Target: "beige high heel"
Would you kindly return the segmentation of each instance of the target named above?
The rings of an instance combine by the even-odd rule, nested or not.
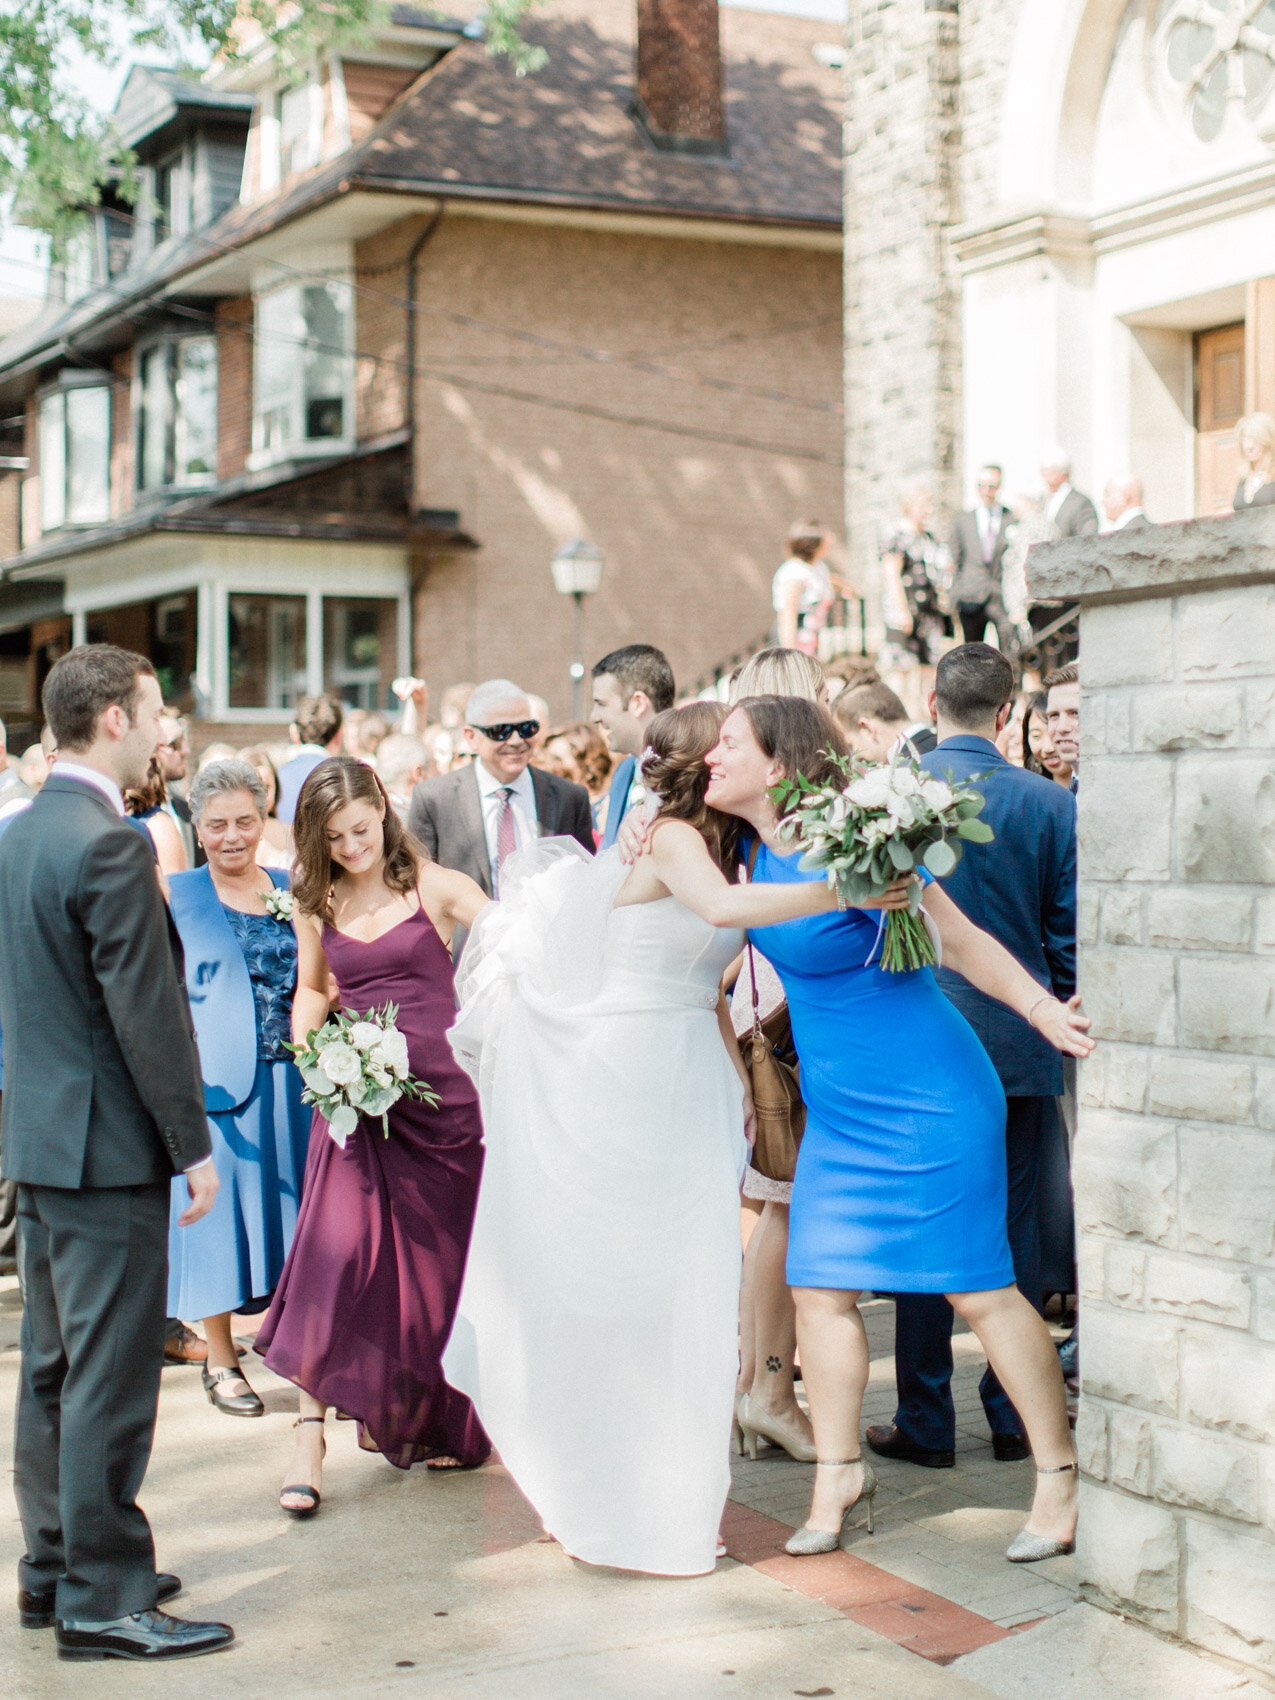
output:
[[[820,1467],[838,1468],[858,1463],[863,1467],[863,1480],[858,1494],[843,1510],[840,1527],[837,1531],[816,1530],[804,1525],[794,1533],[785,1545],[785,1551],[794,1556],[807,1556],[826,1553],[845,1548],[849,1531],[851,1514],[858,1504],[863,1503],[866,1509],[866,1527],[869,1534],[874,1533],[874,1512],[873,1501],[879,1485],[874,1471],[861,1454],[850,1460],[831,1461],[815,1460]]]
[[[817,1461],[815,1445],[806,1439],[800,1429],[781,1420],[763,1413],[754,1413],[747,1395],[742,1395],[738,1409],[737,1421],[748,1457],[754,1461],[757,1456],[757,1441],[759,1437],[782,1449],[797,1462],[812,1463]]]
[[[732,1421],[731,1442],[731,1451],[733,1456],[742,1457],[745,1453],[745,1442],[743,1430],[741,1424],[741,1409],[746,1399],[746,1395],[742,1393],[737,1393],[734,1402]]]

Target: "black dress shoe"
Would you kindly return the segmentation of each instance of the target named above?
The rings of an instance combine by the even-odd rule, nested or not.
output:
[[[42,1629],[54,1626],[56,1610],[56,1583],[44,1589],[33,1591],[19,1590],[18,1605],[21,1626],[28,1629]],[[157,1584],[157,1605],[162,1604],[178,1595],[182,1590],[182,1583],[177,1576],[166,1573],[158,1573],[156,1578]]]
[[[1025,1460],[1031,1456],[1030,1446],[1025,1436],[1020,1434],[994,1433],[992,1439],[994,1457],[997,1461],[1008,1462]]]
[[[259,1417],[264,1415],[265,1407],[259,1396],[255,1393],[237,1368],[224,1367],[210,1370],[205,1366],[201,1371],[202,1383],[211,1404],[225,1414],[243,1417]],[[228,1382],[241,1382],[247,1391],[240,1393],[227,1393],[223,1385]]]
[[[234,1631],[227,1625],[215,1622],[189,1622],[153,1609],[107,1622],[59,1621],[56,1625],[58,1657],[64,1660],[96,1660],[110,1658],[153,1660],[197,1656],[222,1650],[234,1643]]]
[[[929,1468],[953,1468],[955,1462],[954,1449],[927,1449],[912,1441],[896,1427],[880,1425],[867,1427],[866,1436],[869,1447],[880,1456],[911,1462]]]

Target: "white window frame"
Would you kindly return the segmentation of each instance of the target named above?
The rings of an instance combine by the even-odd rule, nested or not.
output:
[[[88,382],[64,381],[42,392],[38,399],[38,423],[41,533],[45,533],[71,527],[92,527],[110,520],[111,484],[111,385],[94,374]],[[73,513],[72,482],[75,471],[70,413],[72,396],[90,391],[102,395],[104,406],[103,502],[91,512]]]
[[[317,282],[289,283],[258,293],[254,305],[254,358],[252,436],[253,448],[248,463],[251,470],[294,459],[350,453],[354,445],[355,367],[354,348],[355,314],[354,296],[348,273],[329,273]],[[341,436],[305,437],[304,432],[306,404],[305,326],[303,316],[305,291],[319,287],[336,287],[344,296],[344,346],[336,356],[344,362],[341,396],[343,429]],[[261,407],[267,394],[263,380],[263,363],[276,355],[285,362],[290,376],[285,403],[289,420],[276,435],[268,417],[283,409]],[[284,304],[294,299],[294,328],[288,332],[262,324],[264,303]],[[289,349],[278,339],[291,340],[296,346]]]
[[[316,71],[312,70],[303,82],[280,86],[276,93],[278,164],[276,181],[281,184],[310,170],[320,162],[322,150],[323,103],[321,86]],[[294,145],[299,156],[294,163],[285,157],[289,124],[288,109],[298,116]]]
[[[132,398],[135,455],[134,488],[139,499],[147,499],[168,490],[207,487],[217,482],[216,461],[219,443],[217,403],[214,399],[214,432],[212,446],[212,463],[207,473],[183,475],[180,470],[182,419],[179,396],[181,352],[184,344],[207,341],[211,346],[214,358],[214,398],[220,376],[217,339],[207,332],[193,335],[167,334],[136,346]],[[164,434],[164,476],[155,484],[144,484],[142,428],[146,414],[145,374],[149,355],[162,351],[165,367],[165,403],[161,428]]]

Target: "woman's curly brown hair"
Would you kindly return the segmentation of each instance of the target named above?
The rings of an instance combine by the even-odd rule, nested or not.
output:
[[[722,725],[729,711],[719,703],[697,702],[659,713],[652,722],[647,737],[649,751],[641,771],[644,785],[660,798],[660,810],[652,827],[668,820],[684,820],[699,832],[718,867],[732,879],[737,871],[741,822],[706,805],[705,794],[711,777],[705,759],[718,741]]]
[[[331,901],[333,882],[340,869],[334,869],[326,835],[327,824],[335,812],[356,801],[383,809],[384,881],[389,889],[406,895],[416,888],[421,863],[429,860],[428,852],[403,826],[373,768],[349,756],[327,758],[315,767],[302,786],[296,808],[293,831],[296,854],[292,878],[292,894],[302,911],[331,923],[333,916]]]

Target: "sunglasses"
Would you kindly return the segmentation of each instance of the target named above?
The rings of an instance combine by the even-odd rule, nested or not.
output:
[[[523,721],[508,723],[498,723],[490,726],[472,725],[473,730],[497,743],[505,742],[516,736],[527,742],[540,731],[540,721],[533,719]]]

